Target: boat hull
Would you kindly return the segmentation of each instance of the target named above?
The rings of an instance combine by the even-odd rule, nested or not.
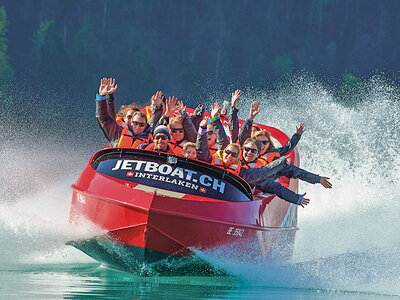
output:
[[[219,180],[217,188],[224,183],[234,199],[226,200],[200,196],[195,194],[178,192],[161,188],[159,183],[152,180],[137,183],[130,173],[127,177],[110,176],[110,172],[104,172],[98,167],[94,167],[93,158],[88,164],[73,188],[73,193],[70,217],[72,223],[84,218],[104,229],[106,234],[87,240],[69,243],[110,268],[141,274],[202,274],[206,275],[222,272],[201,257],[201,253],[247,262],[263,261],[267,259],[288,260],[292,255],[297,222],[297,207],[280,199],[273,195],[255,197],[244,201],[248,188],[240,181],[230,185],[227,175],[215,176]],[[291,180],[288,184],[292,190],[297,189],[297,180]],[[231,193],[238,187],[243,189],[240,196]],[[145,154],[136,149],[134,154],[144,158]],[[118,162],[111,162],[115,169]]]

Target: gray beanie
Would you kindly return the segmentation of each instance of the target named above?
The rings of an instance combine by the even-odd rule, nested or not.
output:
[[[163,125],[159,125],[159,127],[158,125],[154,131],[153,137],[154,136],[155,138],[156,134],[161,133],[166,135],[169,139],[170,141],[172,137],[170,131],[168,127]]]

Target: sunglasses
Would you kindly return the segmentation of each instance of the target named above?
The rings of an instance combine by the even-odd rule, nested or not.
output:
[[[171,132],[174,133],[178,133],[176,132],[183,133],[184,131],[184,129],[182,128],[171,128]]]
[[[228,149],[226,149],[225,152],[227,155],[231,155],[235,158],[236,158],[240,155],[239,154]]]
[[[206,131],[207,135],[211,135],[214,134],[214,131],[207,131],[207,133]]]
[[[134,121],[132,121],[132,124],[133,126],[138,125],[141,127],[143,127],[147,124],[146,123]]]
[[[263,144],[266,145],[270,142],[267,140],[263,141],[259,141]]]
[[[258,150],[254,148],[246,147],[244,147],[244,151],[250,152],[248,151],[250,151],[255,154],[259,153],[258,152]]]
[[[157,139],[166,140],[169,138],[165,135],[158,135],[154,137],[154,140],[159,140]]]

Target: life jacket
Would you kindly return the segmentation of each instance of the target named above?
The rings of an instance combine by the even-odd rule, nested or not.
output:
[[[124,122],[123,117],[116,117],[116,119],[115,119],[118,125],[124,128],[128,125]]]
[[[266,164],[269,164],[270,163],[277,158],[281,157],[280,153],[276,151],[274,151],[268,152],[268,150],[265,154],[261,155],[261,159],[262,157],[266,162]]]
[[[174,151],[173,151],[169,145],[167,151],[163,151],[157,150],[156,151],[154,143],[151,143],[145,147],[144,150],[148,150],[153,151],[166,153],[176,155]]]
[[[207,147],[209,148],[210,156],[212,156],[220,149],[216,148],[216,143],[212,144],[214,145]]]
[[[222,158],[222,150],[218,151],[212,156],[212,159],[211,164],[218,167],[228,171],[232,173],[237,176],[239,176],[240,170],[242,165],[239,159],[231,165],[229,167],[225,165],[224,164]]]
[[[151,138],[149,134],[147,138],[141,137],[134,137],[132,132],[129,129],[129,125],[122,130],[122,131],[117,147],[124,148],[137,148],[140,144],[149,143],[149,142]]]
[[[145,113],[147,117],[147,119],[148,123],[152,115],[152,109],[151,105],[149,105],[144,108],[144,113]]]
[[[254,161],[249,163],[244,160],[244,159],[241,161],[242,165],[241,167],[246,169],[253,168],[257,168],[265,166],[265,161],[263,159],[259,158],[258,158]]]
[[[170,148],[173,150],[176,155],[182,156],[183,146],[188,142],[187,140],[183,140],[179,142],[176,142],[173,137],[169,143]]]

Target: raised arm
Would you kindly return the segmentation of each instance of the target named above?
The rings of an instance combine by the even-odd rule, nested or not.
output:
[[[178,111],[183,120],[182,122],[185,133],[185,139],[190,142],[196,142],[197,134],[196,130],[193,124],[191,119],[188,115],[186,111],[186,105],[185,107],[182,101],[178,101]]]
[[[212,159],[209,149],[208,145],[207,134],[207,130],[208,118],[206,117],[200,122],[197,136],[196,145],[197,159],[201,161],[204,161],[210,163]]]
[[[286,155],[292,151],[296,146],[298,143],[300,139],[302,134],[304,133],[305,129],[304,123],[300,123],[299,127],[296,126],[296,132],[291,138],[284,146],[277,149],[279,153],[281,156]]]
[[[198,131],[200,122],[201,122],[204,116],[204,106],[203,104],[199,104],[196,108],[195,110],[190,117],[192,122],[194,126],[196,131]]]
[[[228,120],[229,128],[231,136],[232,142],[236,143],[238,138],[239,130],[239,126],[238,115],[237,117],[238,110],[236,107],[236,103],[240,96],[241,91],[237,89],[236,91],[232,93],[231,104],[231,108]]]
[[[108,107],[106,101],[106,95],[116,92],[117,86],[115,83],[115,79],[109,78],[102,78],[100,82],[99,90],[96,96],[96,119],[104,134],[106,138],[111,144],[112,148],[117,145],[120,135],[122,131],[122,127],[119,126],[115,120],[109,113]]]
[[[210,122],[213,127],[215,133],[217,137],[217,142],[219,150],[220,149],[225,149],[225,147],[229,144],[229,140],[223,127],[223,125],[219,117],[219,112],[220,110],[219,103],[215,101],[214,106],[211,106],[211,117]]]
[[[163,113],[163,107],[162,103],[163,95],[161,91],[158,91],[152,96],[151,100],[152,114],[149,121],[149,125],[151,126],[153,132],[156,127],[156,125],[159,121]]]
[[[258,101],[254,101],[251,105],[249,116],[240,129],[239,134],[239,144],[242,145],[246,139],[250,138],[251,137],[251,133],[253,121],[260,111],[259,103]]]

